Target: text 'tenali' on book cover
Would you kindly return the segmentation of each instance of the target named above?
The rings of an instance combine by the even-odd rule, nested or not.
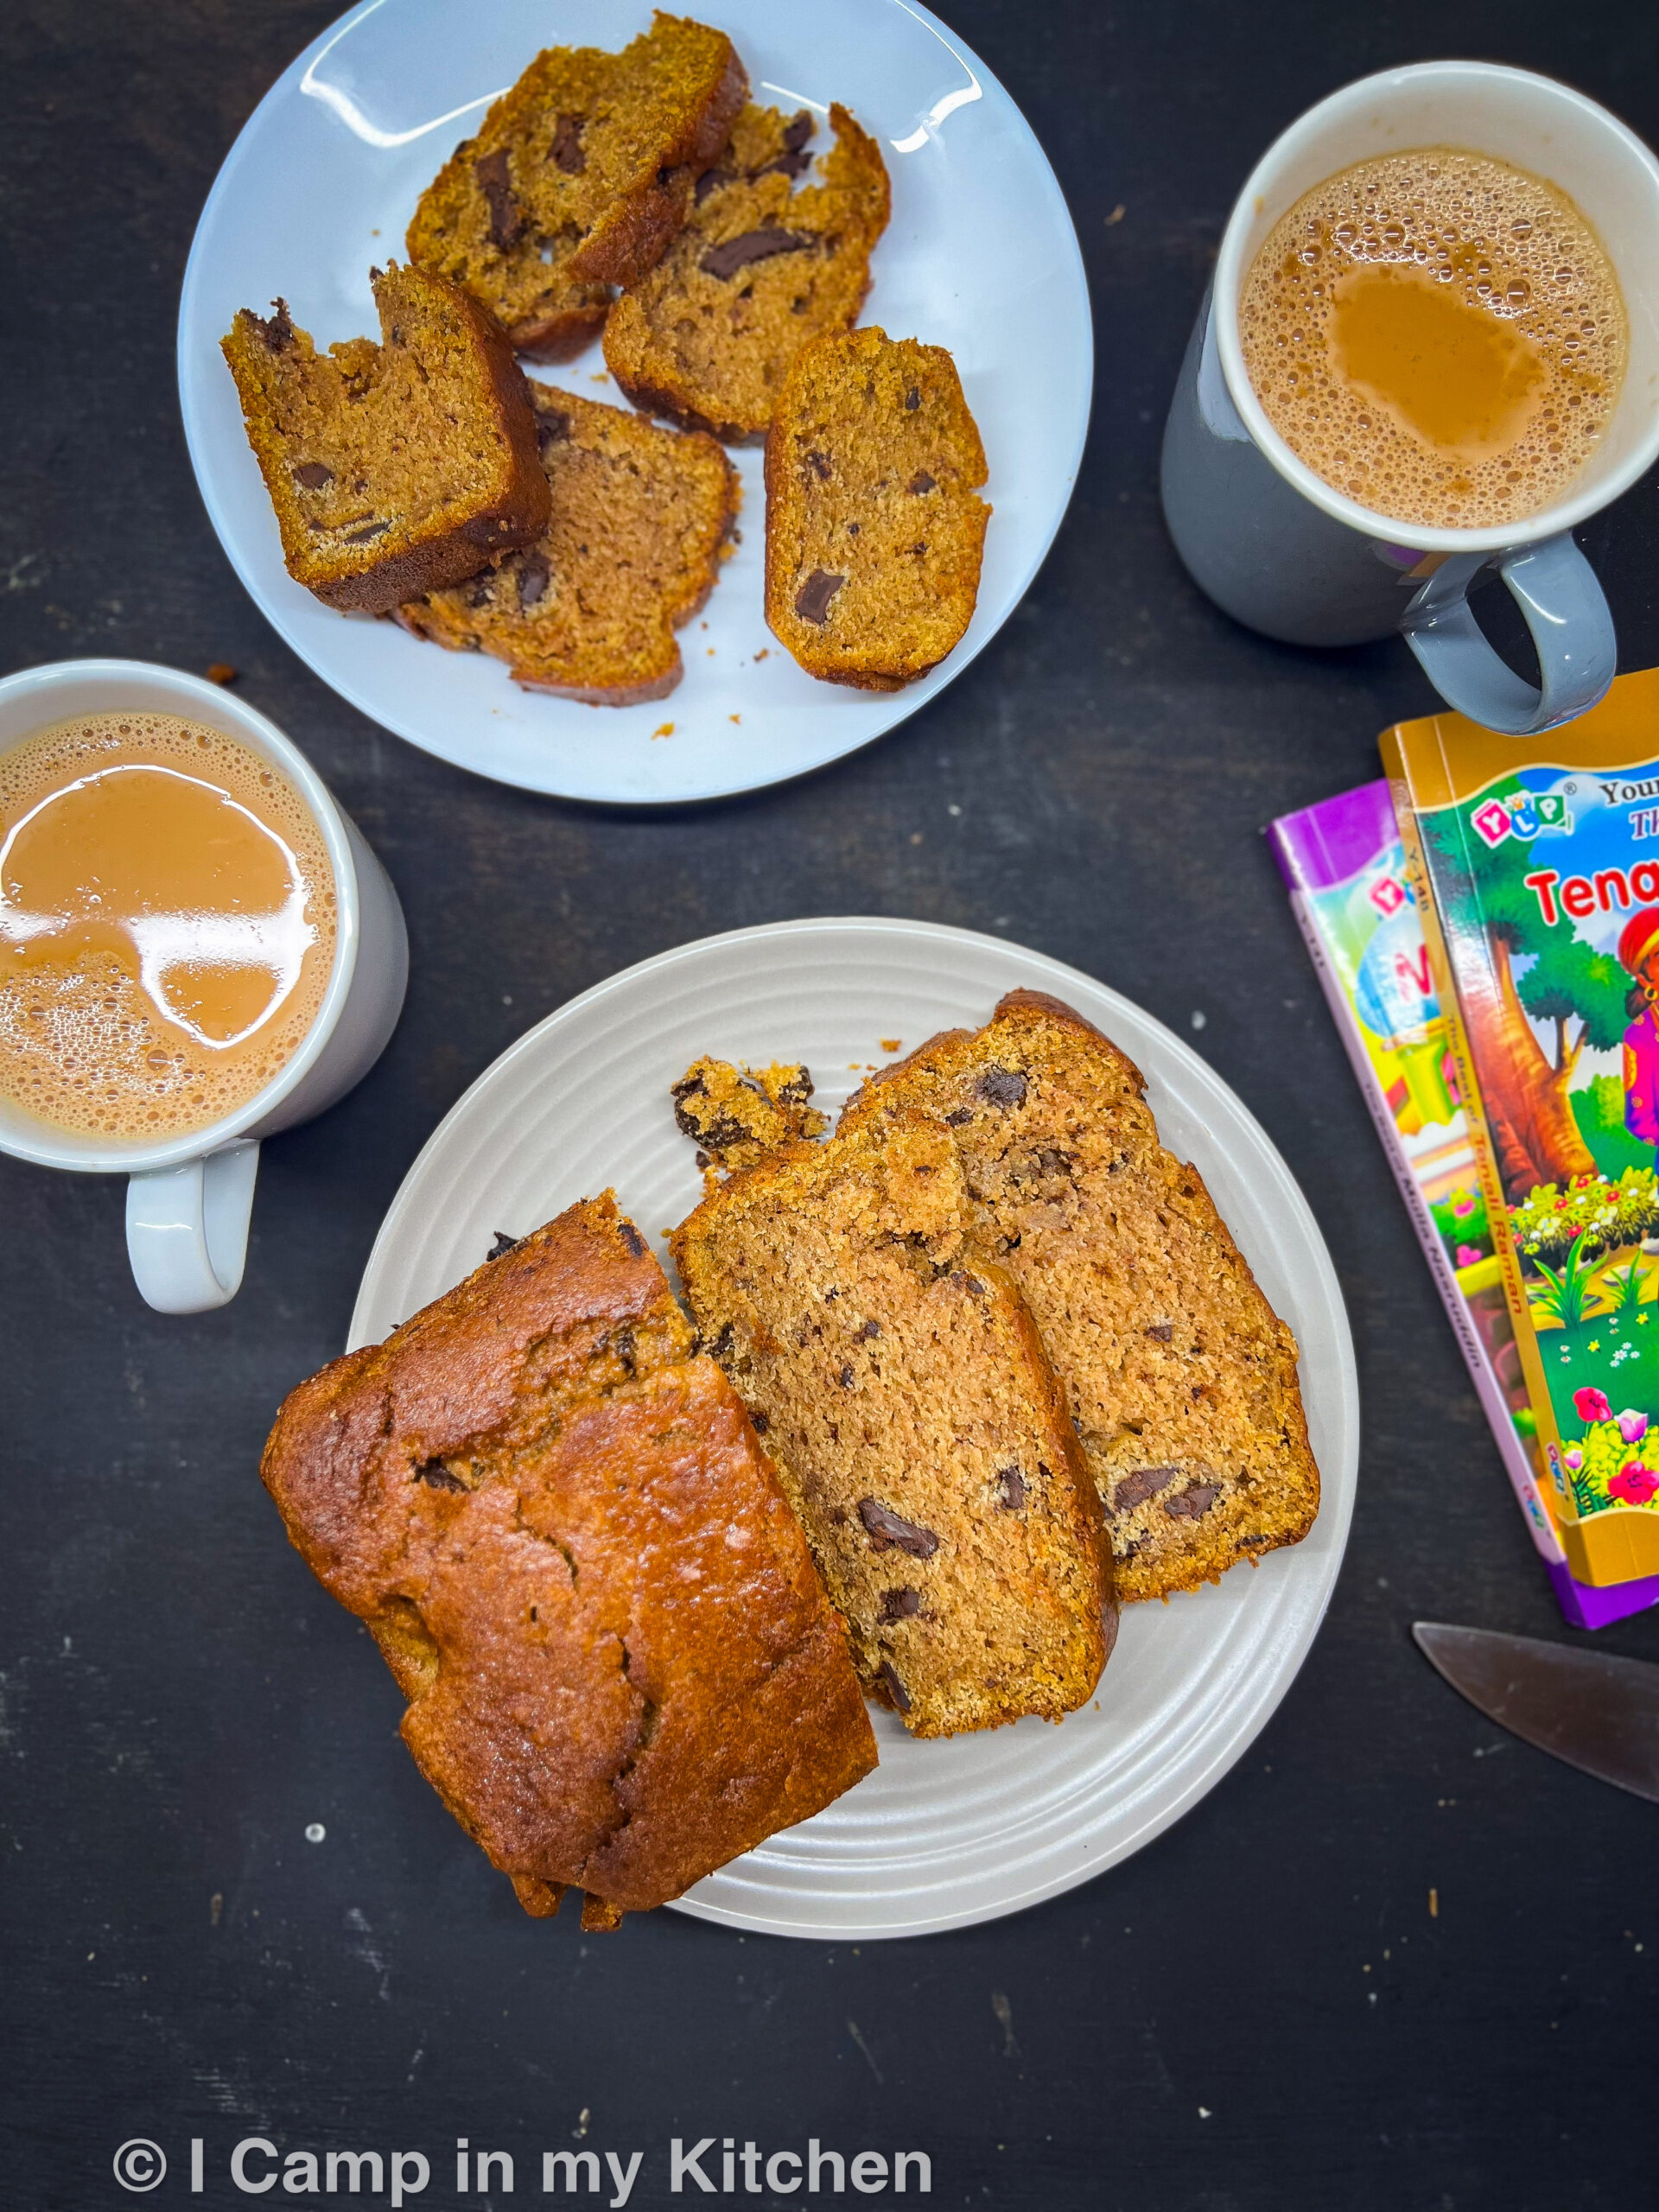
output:
[[[1449,713],[1397,726],[1382,738],[1383,756],[1434,966],[1487,1204],[1510,1307],[1567,1561],[1578,1580],[1602,1586],[1659,1576],[1659,671],[1620,677],[1596,709],[1540,738],[1510,739]]]

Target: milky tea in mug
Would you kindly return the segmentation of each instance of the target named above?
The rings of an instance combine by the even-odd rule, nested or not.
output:
[[[1253,260],[1239,299],[1239,334],[1249,380],[1272,425],[1299,459],[1332,486],[1375,512],[1411,524],[1483,529],[1517,520],[1558,499],[1592,453],[1618,401],[1626,357],[1627,317],[1617,275],[1594,231],[1566,193],[1496,157],[1440,147],[1367,158],[1337,174],[1298,200],[1274,226]]]
[[[335,887],[321,834],[302,797],[256,753],[220,732],[169,715],[136,713],[85,716],[37,732],[0,756],[0,1097],[54,1127],[100,1137],[157,1143],[237,1112],[278,1074],[303,1041],[321,1007],[333,966],[336,936]]]

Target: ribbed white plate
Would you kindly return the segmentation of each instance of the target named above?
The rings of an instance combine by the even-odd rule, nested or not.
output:
[[[1116,1864],[1179,1817],[1242,1754],[1287,1689],[1319,1625],[1343,1554],[1354,1499],[1359,1421],[1352,1346],[1338,1281],[1318,1228],[1283,1160],[1239,1100],[1184,1043],[1130,1002],[1080,972],[1002,941],[925,923],[856,918],[798,921],[709,938],[664,954],[599,984],[531,1030],[476,1082],[436,1130],[405,1179],[372,1252],[352,1322],[351,1346],[374,1341],[480,1264],[497,1229],[518,1235],[607,1185],[657,1246],[701,1195],[692,1147],[674,1125],[668,1087],[702,1052],[752,1062],[805,1058],[824,1107],[836,1109],[893,1038],[909,1050],[941,1027],[982,1023],[1001,993],[1021,984],[1058,994],[1093,1020],[1141,1067],[1164,1141],[1196,1164],[1273,1305],[1298,1335],[1307,1422],[1324,1487],[1320,1515],[1306,1541],[1171,1604],[1130,1607],[1095,1702],[1056,1726],[1037,1720],[949,1742],[913,1742],[893,1715],[875,1713],[880,1769],[823,1812],[708,1878],[680,1902],[683,1910],[749,1929],[842,1939],[910,1935],[990,1919],[1065,1890]]]
[[[941,22],[912,0],[713,0],[703,16],[734,38],[760,104],[819,111],[817,151],[828,147],[827,105],[841,100],[878,139],[893,181],[893,212],[861,320],[951,350],[986,446],[993,507],[977,608],[963,641],[930,677],[894,695],[861,692],[809,678],[769,633],[762,613],[764,497],[760,451],[734,454],[743,483],[742,541],[702,613],[679,633],[687,674],[665,702],[601,709],[520,691],[497,660],[443,652],[380,620],[334,613],[291,581],[219,343],[237,310],[282,296],[320,344],[377,330],[368,269],[397,256],[420,193],[493,99],[550,43],[620,46],[650,22],[651,0],[366,0],[307,48],[268,94],[232,147],[200,219],[181,297],[177,365],[187,442],[210,518],[241,580],[278,632],[321,677],[365,713],[423,748],[482,775],[549,793],[624,804],[706,798],[776,783],[844,755],[904,719],[950,682],[993,637],[1030,585],[1067,507],[1084,446],[1092,387],[1092,331],[1081,253],[1058,185],[1027,123],[992,73]],[[570,365],[530,372],[588,397],[623,404],[596,344]]]

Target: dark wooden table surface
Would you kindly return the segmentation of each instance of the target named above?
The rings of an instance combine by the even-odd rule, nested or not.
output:
[[[125,1271],[120,1184],[0,1163],[0,1731],[6,2105],[0,2201],[21,2212],[124,2202],[110,2164],[124,2139],[152,2136],[174,2161],[154,2203],[184,2203],[188,2139],[205,2140],[210,2203],[243,2202],[224,2175],[235,2141],[443,2153],[423,2204],[454,2202],[453,2138],[518,2155],[518,2196],[539,2193],[541,2149],[645,2150],[633,2205],[666,2204],[671,2137],[929,2152],[941,2201],[1127,2212],[1621,2212],[1651,2201],[1656,2164],[1654,1811],[1503,1738],[1439,1684],[1408,1641],[1418,1615],[1564,1635],[1258,834],[1268,818],[1376,773],[1376,732],[1430,698],[1402,645],[1320,656],[1278,648],[1233,627],[1188,585],[1160,528],[1155,467],[1164,406],[1232,194],[1271,135],[1339,82],[1396,60],[1474,53],[1564,75],[1659,140],[1659,13],[1616,0],[1452,0],[1433,10],[957,0],[946,11],[1024,107],[1058,170],[1083,241],[1098,334],[1095,423],[1071,514],[1027,601],[964,678],[881,743],[803,784],[677,815],[587,811],[470,779],[386,735],[336,699],[276,642],[231,574],[195,494],[176,413],[173,320],[194,218],[227,147],[270,80],[329,19],[333,0],[11,0],[0,22],[4,493],[0,501],[0,668],[91,653],[237,667],[240,691],[297,739],[378,849],[405,903],[414,959],[406,1014],[384,1062],[342,1106],[265,1147],[246,1287],[227,1311],[184,1321],[148,1313]],[[790,916],[864,912],[992,927],[1102,976],[1194,1040],[1267,1126],[1306,1188],[1340,1268],[1357,1348],[1365,1419],[1360,1504],[1332,1612],[1302,1675],[1249,1757],[1176,1828],[1117,1870],[1040,1909],[963,1934],[858,1948],[747,1939],[664,1911],[603,1939],[529,1920],[419,1779],[395,1734],[400,1700],[369,1643],[290,1553],[254,1471],[282,1394],[337,1351],[379,1217],[436,1119],[525,1025],[622,966],[702,933]],[[1625,668],[1659,662],[1653,480],[1583,531],[1613,605]],[[1599,1647],[1659,1658],[1659,1618],[1605,1632]]]

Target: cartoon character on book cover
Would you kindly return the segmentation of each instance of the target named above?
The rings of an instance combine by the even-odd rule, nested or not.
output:
[[[1418,814],[1421,834],[1561,1444],[1556,1482],[1580,1521],[1623,1507],[1659,1510],[1659,764],[1600,772],[1529,767],[1500,778],[1466,800]]]

